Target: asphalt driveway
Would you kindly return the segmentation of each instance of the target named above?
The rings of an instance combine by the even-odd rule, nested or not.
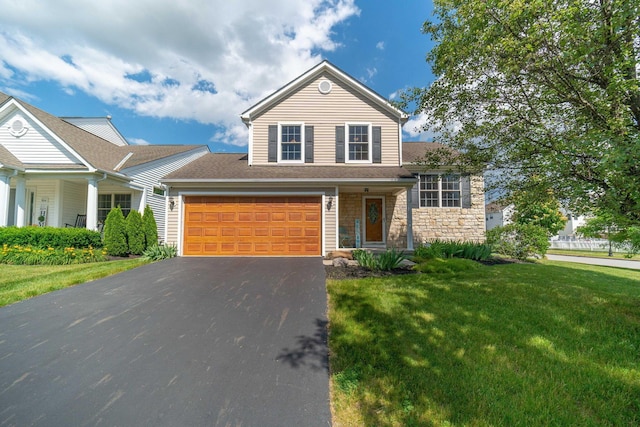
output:
[[[107,278],[52,293],[0,309],[0,425],[73,426],[330,426],[325,275],[321,258],[175,258],[145,266]]]

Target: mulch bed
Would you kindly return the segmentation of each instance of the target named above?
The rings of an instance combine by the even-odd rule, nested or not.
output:
[[[373,277],[385,277],[398,275],[415,274],[419,273],[409,267],[399,268],[389,271],[374,271],[358,266],[337,267],[329,266],[325,266],[326,276],[327,279],[333,279],[337,280],[362,278]]]
[[[390,271],[374,271],[358,266],[336,267],[329,265],[325,265],[326,278],[336,280],[355,279],[373,277],[384,277],[400,275],[415,274],[422,274],[409,267],[398,268]],[[488,266],[518,263],[523,262],[514,259],[498,258],[493,258],[491,259],[477,262]]]

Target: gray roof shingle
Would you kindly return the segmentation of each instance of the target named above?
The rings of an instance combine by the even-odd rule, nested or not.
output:
[[[391,181],[413,179],[413,174],[401,167],[395,166],[351,165],[347,166],[339,165],[334,166],[304,165],[297,166],[277,164],[271,165],[249,166],[247,154],[243,153],[228,154],[224,153],[209,153],[165,177],[166,181],[180,181],[184,180],[195,181],[246,181],[259,180],[263,181],[296,180],[321,180],[327,182],[345,180],[387,180]]]

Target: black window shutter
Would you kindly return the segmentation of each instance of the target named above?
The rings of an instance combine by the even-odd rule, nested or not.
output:
[[[471,193],[470,176],[461,176],[461,190],[462,208],[471,208]]]
[[[314,163],[314,126],[305,126],[305,160],[304,158],[305,163]]]
[[[381,127],[376,126],[372,128],[372,163],[381,163]]]
[[[420,181],[419,174],[414,174],[414,176],[419,179],[418,180],[411,189],[411,208],[419,208],[420,206],[420,196],[419,191]]]
[[[345,163],[345,140],[344,136],[345,132],[345,126],[336,126],[336,163]]]
[[[277,156],[278,148],[277,141],[278,129],[277,125],[269,125],[268,130],[268,162],[277,162]]]

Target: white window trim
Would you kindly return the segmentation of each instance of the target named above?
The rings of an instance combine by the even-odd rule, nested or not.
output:
[[[134,197],[133,193],[129,192],[110,191],[107,191],[103,192],[99,192],[98,196],[109,195],[111,199],[111,205],[110,210],[116,208],[115,201],[115,196],[116,194],[121,195],[129,195],[131,199],[131,207],[128,209],[131,211],[135,210],[133,203],[134,201]],[[100,208],[96,207],[97,208],[96,212],[99,212]]]
[[[372,123],[368,122],[346,122],[344,127],[345,131],[344,139],[345,143],[345,162],[349,163],[372,164],[372,141],[373,137],[372,132]],[[368,160],[349,160],[349,126],[368,126]]]
[[[298,164],[303,164],[305,161],[305,126],[304,122],[278,122],[277,151],[277,163]],[[300,126],[301,132],[301,156],[300,160],[282,160],[282,126]]]
[[[462,175],[458,174],[428,173],[418,173],[418,205],[419,209],[440,209],[445,208],[454,209],[458,209],[462,208]],[[443,195],[442,181],[443,183],[442,176],[458,176],[458,183],[459,187],[458,191],[460,195],[459,201],[461,206],[443,206],[443,200],[442,193]],[[438,206],[422,206],[422,200],[421,193],[424,191],[436,191],[434,190],[421,190],[421,176],[430,176],[437,175],[438,189],[437,188],[438,196]],[[451,190],[445,190],[448,191],[453,191]]]

